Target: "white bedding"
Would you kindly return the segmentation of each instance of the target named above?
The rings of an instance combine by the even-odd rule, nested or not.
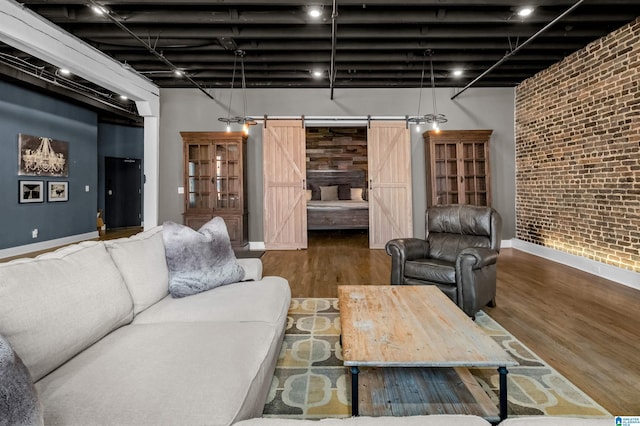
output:
[[[307,201],[307,210],[343,210],[364,209],[368,209],[368,201],[345,200],[325,201],[315,200]]]

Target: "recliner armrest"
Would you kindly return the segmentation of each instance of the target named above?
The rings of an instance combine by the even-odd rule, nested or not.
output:
[[[481,268],[488,265],[495,264],[498,259],[499,252],[496,251],[489,248],[480,248],[472,247],[470,248],[466,248],[460,252],[459,257],[458,255],[457,263],[460,262],[462,257],[471,257],[475,258],[474,264],[472,266],[473,269]]]
[[[386,253],[392,257],[391,273],[390,284],[395,285],[400,285],[404,283],[404,276],[405,262],[408,260],[423,258],[427,256],[429,248],[429,244],[427,241],[415,238],[407,238],[403,239],[398,239],[390,240],[385,246]]]
[[[393,239],[386,243],[385,248],[388,255],[392,256],[395,254],[399,256],[403,261],[424,258],[428,257],[429,247],[428,241],[415,238],[406,238],[402,239]]]

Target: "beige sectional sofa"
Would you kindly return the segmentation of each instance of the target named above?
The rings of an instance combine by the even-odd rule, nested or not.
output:
[[[45,425],[225,425],[261,415],[283,338],[290,298],[288,281],[279,277],[263,277],[260,259],[238,259],[245,270],[245,281],[175,300],[168,293],[168,278],[161,228],[157,227],[130,238],[103,242],[84,242],[30,259],[21,259],[0,265],[0,332],[9,342],[31,373],[43,411]]]
[[[397,417],[360,417],[341,419],[323,419],[319,421],[268,418],[262,419],[252,419],[239,422],[235,426],[490,426],[489,422],[479,417],[466,415],[429,415],[427,416]],[[503,420],[499,426],[615,426],[614,418],[602,419],[592,419],[543,416],[529,416]]]
[[[290,300],[290,289],[287,281],[279,277],[262,277],[262,263],[257,259],[238,259],[245,271],[245,281],[227,285],[177,300],[168,295],[168,276],[161,228],[157,227],[129,238],[103,242],[84,242],[30,259],[21,259],[0,265],[0,333],[22,359],[32,376],[47,425],[161,425],[316,426],[488,426],[487,421],[475,416],[445,415],[402,417],[324,419],[320,421],[260,418],[282,342]],[[540,417],[506,419],[503,426],[605,426],[614,424],[613,419],[593,420]]]

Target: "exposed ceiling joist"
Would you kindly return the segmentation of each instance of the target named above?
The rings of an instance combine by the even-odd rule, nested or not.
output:
[[[638,18],[640,7],[638,0],[587,0],[523,47],[519,47],[574,4],[576,0],[536,0],[534,13],[525,19],[517,15],[518,8],[530,2],[522,0],[403,0],[396,1],[320,0],[312,2],[323,6],[324,13],[318,20],[307,16],[309,0],[224,0],[89,0],[110,9],[127,31],[106,17],[95,14],[87,5],[88,0],[22,0],[25,6],[124,64],[143,74],[160,87],[193,87],[193,81],[206,92],[208,88],[226,87],[232,73],[233,57],[228,51],[244,50],[247,87],[327,87],[332,88],[361,87],[418,87],[422,55],[425,50],[432,50],[436,86],[461,88],[510,53],[509,61],[504,61],[478,82],[479,87],[511,87],[612,31]],[[185,72],[188,78],[176,78],[161,57]],[[312,69],[324,68],[324,80],[313,79]],[[464,71],[458,78],[453,75],[454,68]]]

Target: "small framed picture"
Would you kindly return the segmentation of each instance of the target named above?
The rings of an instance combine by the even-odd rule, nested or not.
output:
[[[19,180],[19,203],[40,203],[44,202],[44,181],[37,181]]]
[[[48,196],[48,202],[59,202],[68,201],[68,181],[48,181],[48,191],[47,189]]]

